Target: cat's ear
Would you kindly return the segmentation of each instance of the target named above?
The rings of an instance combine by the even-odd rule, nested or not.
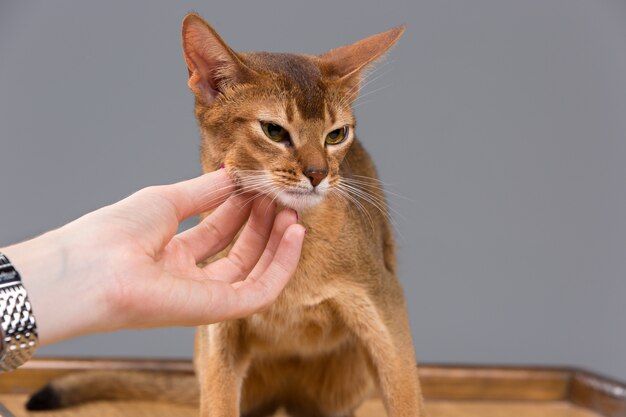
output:
[[[196,96],[206,104],[211,104],[217,95],[226,88],[242,81],[248,70],[239,57],[222,39],[217,33],[202,17],[195,13],[190,13],[185,16],[182,26],[182,43],[184,56],[189,72],[188,86]]]
[[[401,25],[384,32],[367,37],[352,44],[339,47],[331,50],[319,56],[322,64],[326,69],[327,74],[336,82],[345,84],[345,86],[353,91],[358,88],[363,70],[374,63],[393,47],[405,31],[405,26]]]

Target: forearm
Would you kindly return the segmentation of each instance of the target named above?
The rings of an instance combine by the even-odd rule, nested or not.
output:
[[[104,291],[93,287],[93,280],[81,279],[80,272],[75,270],[76,265],[81,265],[72,260],[76,252],[67,248],[64,229],[58,229],[27,241],[0,249],[12,263],[21,276],[23,285],[27,290],[37,325],[40,345],[44,345],[97,330],[105,315],[107,306],[104,299]]]

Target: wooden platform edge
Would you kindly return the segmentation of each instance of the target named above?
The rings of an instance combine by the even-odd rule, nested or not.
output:
[[[626,417],[626,383],[617,381],[592,372],[581,370],[573,370],[569,386],[568,398],[572,403],[591,410],[607,417]]]
[[[607,417],[626,417],[626,384],[588,371],[572,368],[536,366],[450,365],[426,364],[419,367],[424,395],[427,400],[508,401],[568,401]],[[178,373],[189,374],[193,372],[192,362],[187,360],[115,359],[101,359],[35,358],[16,371],[0,375],[0,393],[29,393],[41,387],[50,380],[72,372],[78,372],[98,370],[115,370]]]

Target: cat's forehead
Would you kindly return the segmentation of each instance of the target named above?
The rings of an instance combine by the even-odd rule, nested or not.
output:
[[[327,108],[327,93],[320,69],[314,58],[302,55],[283,53],[254,52],[244,54],[246,64],[253,69],[270,77],[275,87],[289,94],[294,101],[299,114],[305,119],[324,119]]]

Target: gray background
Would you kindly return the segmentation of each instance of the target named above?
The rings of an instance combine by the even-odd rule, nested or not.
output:
[[[31,237],[151,184],[171,182],[199,174],[198,137],[179,39],[180,21],[189,9],[201,12],[235,49],[319,53],[404,22],[409,28],[382,71],[390,71],[365,89],[372,92],[357,109],[360,138],[371,152],[389,189],[413,200],[390,198],[398,214],[400,272],[407,294],[418,356],[424,362],[559,364],[580,366],[626,379],[626,197],[624,181],[626,173],[626,1],[549,0],[495,1],[329,1],[197,2],[57,1],[1,2],[0,6],[0,180],[1,188],[0,245]],[[193,329],[164,329],[89,336],[41,349],[39,355],[190,357]]]

